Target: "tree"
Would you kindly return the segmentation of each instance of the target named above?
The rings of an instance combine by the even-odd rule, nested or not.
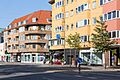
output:
[[[99,51],[103,51],[101,52],[105,54],[105,64],[104,65],[106,70],[106,56],[107,52],[111,49],[111,45],[115,43],[115,41],[111,40],[110,41],[109,32],[107,30],[107,24],[106,26],[105,22],[99,21],[97,19],[97,24],[99,24],[95,26],[97,27],[93,30],[96,32],[92,34],[92,39],[91,37],[93,45],[97,52]]]
[[[76,49],[79,50],[80,50],[81,46],[80,48],[80,42],[81,44],[80,40],[80,36],[77,32],[73,35],[74,34],[70,34],[66,40],[67,43],[69,44],[70,48],[74,48],[75,50],[75,62],[76,60]],[[76,62],[76,66],[77,68],[77,64]],[[70,56],[71,56],[71,55],[70,54]]]

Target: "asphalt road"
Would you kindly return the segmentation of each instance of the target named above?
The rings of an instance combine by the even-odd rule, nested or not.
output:
[[[33,64],[35,65],[29,64],[3,64],[5,65],[0,65],[0,80],[120,80],[120,72],[118,71],[91,71],[93,70],[89,71],[81,71],[80,74],[76,71],[78,69],[74,68],[65,67],[57,66],[42,65],[38,64],[37,65]],[[91,70],[88,68],[87,68],[87,69]],[[83,67],[82,69],[84,69]]]

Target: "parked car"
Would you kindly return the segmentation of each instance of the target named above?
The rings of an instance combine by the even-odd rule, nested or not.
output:
[[[54,60],[53,64],[60,65],[62,65],[62,62],[59,60],[55,61]]]

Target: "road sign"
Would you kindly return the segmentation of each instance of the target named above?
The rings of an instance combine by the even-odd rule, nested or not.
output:
[[[81,64],[83,62],[82,58],[78,58],[77,61],[77,63]]]
[[[59,33],[58,35],[57,33],[56,38],[56,39],[60,39],[61,38]]]

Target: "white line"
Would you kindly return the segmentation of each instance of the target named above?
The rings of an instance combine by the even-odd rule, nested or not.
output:
[[[85,76],[75,75],[75,77],[83,77]]]

